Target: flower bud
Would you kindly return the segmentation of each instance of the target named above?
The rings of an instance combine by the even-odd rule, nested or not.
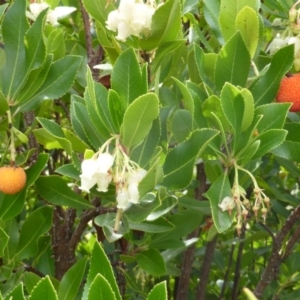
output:
[[[291,23],[295,23],[297,15],[297,10],[295,8],[291,8],[289,12],[289,20]]]

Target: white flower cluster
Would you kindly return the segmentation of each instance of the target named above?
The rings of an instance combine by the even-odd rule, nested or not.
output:
[[[108,18],[106,22],[107,28],[115,32],[118,31],[117,39],[121,41],[125,41],[131,35],[139,37],[141,33],[147,35],[151,29],[152,17],[156,9],[153,7],[153,3],[149,4],[145,4],[140,0],[121,0],[118,10],[115,10],[109,13]]]
[[[49,9],[48,11],[47,18],[47,22],[53,25],[54,26],[59,25],[58,20],[67,16],[76,10],[76,7],[63,6],[59,6],[54,9],[55,10]],[[29,11],[26,12],[27,17],[34,21],[42,11],[49,7],[49,5],[43,1],[39,2],[41,3],[31,3],[29,6]]]
[[[116,192],[117,208],[124,210],[129,206],[129,203],[137,204],[140,198],[138,186],[141,181],[146,175],[147,171],[141,168],[135,163],[131,161],[120,145],[117,145],[113,154],[109,153],[108,148],[111,140],[110,138],[92,158],[83,160],[81,167],[82,172],[80,176],[81,180],[81,186],[79,187],[82,191],[89,192],[91,188],[97,185],[97,190],[101,192],[107,192],[109,185],[113,181],[116,187]],[[106,148],[105,152],[102,150]]]

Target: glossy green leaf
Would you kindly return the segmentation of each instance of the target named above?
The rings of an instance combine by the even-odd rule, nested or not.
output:
[[[75,299],[80,287],[86,267],[87,261],[87,257],[83,257],[83,258],[77,261],[64,275],[60,283],[59,289],[58,292],[58,296],[59,300],[73,300]]]
[[[7,111],[9,108],[8,102],[5,96],[1,90],[0,92],[0,116],[4,115]]]
[[[251,58],[253,58],[256,52],[257,46],[258,46],[259,32],[259,24],[258,13],[252,8],[248,6],[244,6],[242,10],[240,10],[236,17],[235,23],[235,27],[237,31],[240,31],[242,37],[250,54]]]
[[[231,225],[233,221],[229,215],[228,211],[224,211],[224,212],[220,209],[219,205],[225,197],[231,197],[231,188],[229,180],[227,174],[223,174],[214,182],[213,182],[206,194],[207,198],[208,198],[211,204],[212,215],[214,223],[219,233],[226,231]]]
[[[25,38],[25,53],[26,57],[25,64],[26,72],[24,75],[23,80],[19,85],[18,89],[15,92],[13,97],[15,98],[19,91],[25,84],[28,78],[29,73],[34,70],[40,67],[43,63],[46,57],[46,48],[44,42],[43,36],[42,32],[47,12],[46,10],[39,14],[36,20],[29,29],[26,33]]]
[[[193,119],[191,113],[187,110],[181,109],[176,111],[172,119],[171,124],[171,131],[175,140],[178,142],[182,142],[183,141],[189,136],[192,131],[193,123]]]
[[[32,185],[38,178],[41,173],[44,169],[46,165],[49,158],[49,155],[45,153],[40,153],[38,157],[36,162],[26,171],[27,178],[26,185],[28,187]]]
[[[5,221],[15,217],[16,216],[21,212],[24,206],[25,202],[26,193],[26,189],[23,189],[22,191],[14,195],[5,195],[1,193],[0,194],[0,219],[4,220]]]
[[[89,209],[94,207],[85,199],[69,188],[66,181],[59,176],[53,175],[51,176],[42,176],[36,181],[36,185],[38,193],[47,201],[55,205],[66,206],[71,207],[77,209]]]
[[[148,221],[153,221],[165,215],[176,205],[178,201],[176,197],[174,196],[169,196],[162,200],[161,205],[148,215],[146,219]]]
[[[217,135],[217,131],[210,129],[195,130],[190,137],[185,141],[178,145],[169,152],[166,157],[165,163],[163,169],[165,177],[162,184],[170,189],[181,189],[186,187],[190,182],[192,178],[193,174],[193,168],[195,161],[197,157],[205,148],[208,143]]]
[[[155,209],[159,207],[161,203],[159,197],[151,193],[150,193],[145,195],[145,196],[141,198],[139,203],[135,205],[132,205],[129,209],[124,212],[129,221],[136,223],[144,221],[148,216],[151,212],[155,211]]]
[[[122,101],[128,105],[134,101],[135,99],[144,94],[147,93],[147,83],[145,79],[142,74],[136,55],[133,49],[129,48],[120,55],[116,62],[112,72],[111,79],[111,87],[118,95]]]
[[[28,298],[28,300],[42,300],[40,299],[47,300],[58,300],[58,297],[56,292],[50,279],[49,280],[49,276],[45,276],[47,277],[41,279],[37,284],[33,290],[32,290],[31,294]]]
[[[160,6],[156,10],[152,18],[151,34],[147,38],[140,40],[140,45],[142,49],[147,50],[151,50],[157,47],[163,43],[175,40],[180,30],[181,26],[181,15],[180,0],[169,0]]]
[[[261,157],[265,154],[274,149],[282,144],[285,139],[287,132],[286,130],[275,129],[271,129],[259,135],[256,139],[260,141],[259,149],[256,152],[254,156],[252,157],[253,159]]]
[[[151,93],[148,93],[138,98],[130,104],[125,113],[122,126],[121,135],[123,145],[129,149],[136,145],[140,144],[144,139],[149,132],[152,126],[153,121],[157,118],[159,110],[159,101],[156,95]]]
[[[5,45],[5,50],[6,62],[4,67],[2,71],[1,77],[3,92],[9,100],[14,93],[19,87],[20,83],[22,82],[27,70],[24,66],[26,65],[26,51],[24,41],[25,34],[29,27],[27,19],[25,15],[26,5],[26,1],[22,0],[13,3],[5,14],[5,16],[2,25],[2,31],[3,41]]]
[[[137,230],[145,232],[154,233],[165,232],[170,230],[174,228],[174,226],[164,218],[160,218],[153,221],[146,221],[139,223],[130,223],[129,225],[131,230]]]
[[[27,258],[35,255],[38,249],[38,241],[39,237],[48,232],[52,225],[52,216],[53,208],[49,206],[44,206],[37,209],[29,215],[23,224],[21,229],[19,243],[17,250],[18,256],[21,259]]]
[[[113,300],[117,299],[113,290],[107,279],[101,274],[97,274],[91,284],[88,294],[87,300],[106,300],[110,299]]]
[[[109,260],[106,255],[103,249],[98,242],[96,242],[93,249],[92,254],[90,265],[90,268],[86,283],[84,287],[84,291],[83,295],[82,300],[86,300],[89,299],[88,296],[89,291],[97,274],[101,274],[107,281],[108,283],[111,287],[115,295],[115,299],[120,300],[121,300],[121,298],[120,294],[114,273]]]
[[[270,151],[274,154],[278,156],[289,160],[292,161],[300,162],[300,143],[298,142],[297,142],[286,140],[278,147]]]
[[[256,140],[248,147],[246,149],[241,159],[241,161],[240,165],[243,166],[244,166],[253,158],[260,146],[261,142],[260,140]]]
[[[235,23],[236,17],[241,10],[245,7],[247,7],[251,8],[255,11],[258,11],[260,3],[260,1],[256,0],[232,0],[230,1],[226,0],[222,0],[220,6],[220,10],[219,21],[222,33],[225,40],[226,41],[230,39],[235,33],[236,32]]]
[[[198,200],[197,200],[193,198],[185,197],[181,197],[177,200],[179,200],[178,204],[192,211],[198,212],[199,213],[208,215],[211,214],[211,210],[210,205],[208,201]]]
[[[29,295],[40,280],[41,278],[41,277],[32,272],[25,272],[24,277],[24,284],[28,293]]]
[[[132,150],[130,154],[130,158],[134,161],[142,168],[150,167],[149,165],[157,147],[160,139],[161,131],[160,121],[159,118],[158,118],[153,121],[152,126],[148,134],[145,138],[143,142]]]
[[[22,282],[20,282],[4,297],[4,300],[25,300],[25,298],[23,290],[23,286]]]
[[[216,61],[215,72],[215,83],[217,90],[221,90],[226,82],[243,87],[247,84],[246,83],[251,63],[251,60],[249,52],[244,42],[240,32],[234,34],[222,48],[218,56]]]
[[[158,250],[152,248],[148,249],[148,250],[140,252],[135,255],[138,265],[145,271],[151,275],[156,276],[161,276],[165,274],[166,272],[166,267],[163,259],[161,255]]]
[[[203,214],[197,211],[189,210],[183,210],[173,215],[167,220],[175,226],[174,229],[164,233],[157,233],[152,236],[152,241],[150,246],[155,248],[158,245],[168,240],[173,240],[177,239],[178,240],[192,232],[196,228],[202,223]],[[167,249],[168,247],[168,243],[165,243]]]
[[[0,257],[3,257],[4,253],[5,252],[3,252],[8,242],[9,238],[9,237],[6,233],[1,227],[0,230]]]
[[[71,120],[74,130],[82,140],[86,143],[90,145],[95,149],[97,149],[103,144],[104,140],[101,135],[97,132],[97,130],[91,121],[87,110],[85,106],[85,105],[82,104],[78,102],[73,101],[71,105]]]
[[[81,172],[72,164],[66,164],[61,166],[55,170],[55,173],[59,173],[59,174],[67,176],[76,180],[78,180],[81,178],[79,177]]]
[[[90,69],[88,67],[87,74],[87,88],[84,95],[84,98],[89,116],[97,133],[107,139],[110,137],[110,133],[116,133],[114,130],[112,121],[110,117],[109,107],[107,102],[108,92],[106,88],[102,85],[94,82]]]
[[[255,109],[255,116],[262,115],[262,118],[259,123],[257,127],[257,130],[259,134],[260,134],[271,129],[282,129],[287,116],[287,115],[290,105],[289,103],[272,103],[260,106]]]
[[[71,144],[65,137],[64,132],[61,127],[53,121],[48,120],[50,119],[41,118],[37,118],[38,121],[47,132],[57,141],[66,152],[70,155],[72,154],[72,148]]]
[[[244,88],[240,92],[243,97],[244,103],[244,112],[243,117],[242,126],[241,130],[244,131],[250,126],[253,120],[254,116],[254,100],[252,95],[250,91],[249,90]]]
[[[163,282],[156,284],[153,288],[149,293],[147,300],[167,300],[168,298],[167,290],[166,281],[163,281]]]
[[[114,90],[109,90],[108,95],[108,105],[111,118],[115,128],[116,128],[116,132],[119,132],[120,130],[121,125],[123,121],[123,118],[126,107],[126,103],[120,100],[122,99],[118,96],[118,95]]]
[[[277,51],[274,55],[271,61],[270,66],[265,74],[260,77],[250,86],[249,90],[251,91],[256,105],[261,105],[273,102],[275,98],[282,78],[290,69],[293,63],[294,59],[294,50],[292,44]]]
[[[53,63],[50,68],[46,78],[42,85],[34,96],[30,99],[26,101],[22,101],[21,106],[21,111],[29,110],[34,108],[42,101],[46,99],[56,99],[62,96],[67,93],[73,83],[78,69],[81,63],[82,58],[78,56],[73,56],[69,55]]]

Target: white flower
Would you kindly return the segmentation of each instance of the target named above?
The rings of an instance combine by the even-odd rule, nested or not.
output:
[[[147,171],[141,168],[138,169],[133,171],[132,171],[129,173],[127,181],[128,185],[129,198],[129,202],[136,204],[139,202],[139,198],[140,198],[139,194],[138,185],[145,176],[146,176],[147,172]]]
[[[119,40],[124,41],[131,35],[139,37],[141,33],[148,34],[151,29],[152,17],[155,11],[154,6],[153,8],[154,3],[150,4],[151,5],[146,4],[141,1],[129,0],[121,0],[118,10],[115,10],[109,13],[106,23],[107,28],[115,32],[117,31],[118,35],[115,37]]]
[[[80,174],[81,182],[81,186],[78,188],[85,192],[89,193],[91,188],[96,184],[98,179],[97,176],[88,177],[81,175]]]
[[[76,8],[75,7],[63,6],[59,6],[54,9],[55,10],[49,9],[48,11],[47,18],[47,22],[48,22],[54,26],[59,24],[57,20],[67,16],[76,10]],[[27,17],[31,19],[32,20],[36,20],[36,19],[41,12],[47,8],[49,8],[48,4],[44,2],[40,2],[42,3],[30,3],[29,8],[30,12],[26,12]]]
[[[219,205],[218,205],[223,212],[228,210],[232,210],[235,206],[235,203],[233,198],[228,196],[226,196]]]
[[[97,191],[102,192],[107,192],[108,188],[109,185],[112,179],[112,178],[111,174],[97,173]]]
[[[114,156],[106,152],[104,153],[100,153],[97,159],[97,161],[98,171],[102,173],[107,173],[108,171],[112,166],[114,162]]]
[[[117,189],[117,208],[119,208],[125,210],[128,204],[129,200],[129,195],[128,190],[124,187]]]
[[[139,197],[138,184],[134,183],[130,184],[129,184],[128,188],[129,198],[129,202],[136,204],[139,202]]]
[[[287,40],[280,37],[280,34],[277,34],[276,36],[269,45],[267,49],[266,48],[266,52],[270,52],[271,56],[272,55],[280,49],[287,45]]]
[[[98,172],[98,167],[97,162],[96,160],[92,158],[93,159],[89,159],[83,160],[83,161],[81,165],[82,174],[81,176],[92,179],[91,178]]]

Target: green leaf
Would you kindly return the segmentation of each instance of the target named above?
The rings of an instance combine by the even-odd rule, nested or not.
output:
[[[259,34],[259,23],[258,14],[255,10],[248,6],[244,6],[242,10],[241,9],[236,17],[235,24],[236,31],[240,31],[241,35],[250,54],[251,58],[253,58],[256,52],[257,46],[258,46]]]
[[[66,164],[59,167],[55,170],[55,173],[59,173],[59,174],[67,176],[76,180],[78,180],[81,178],[79,177],[81,172],[72,164]]]
[[[27,63],[22,67],[26,69],[26,73],[24,75],[23,80],[19,85],[18,89],[15,92],[13,97],[14,99],[22,87],[23,88],[28,78],[29,74],[32,70],[36,69],[42,66],[46,57],[46,49],[43,38],[43,28],[47,12],[47,10],[43,10],[38,16],[36,20],[29,29],[26,33],[25,38],[25,50],[26,58],[25,62]]]
[[[260,5],[260,1],[256,0],[234,0],[230,1],[226,0],[222,0],[220,6],[220,10],[219,21],[222,33],[225,40],[226,41],[230,39],[235,33],[236,32],[235,23],[236,18],[238,14],[244,7],[248,7],[253,9],[254,11],[258,11]]]
[[[184,197],[180,197],[179,200],[178,204],[192,211],[207,215],[211,214],[211,210],[210,206],[209,201],[197,200],[193,198]]]
[[[157,47],[163,43],[175,40],[181,28],[181,15],[180,0],[168,0],[168,1],[159,6],[156,10],[152,18],[151,33],[149,37],[140,40],[140,47],[145,50],[152,50]]]
[[[122,141],[123,145],[129,149],[136,145],[140,144],[144,139],[149,132],[151,128],[153,121],[157,118],[159,110],[159,101],[156,95],[152,93],[148,93],[139,97],[133,102],[130,105],[127,109],[124,116],[121,133]]]
[[[131,230],[137,230],[145,232],[155,233],[164,232],[168,231],[174,228],[174,226],[164,218],[159,218],[159,219],[149,222],[150,221],[146,221],[139,223],[130,223],[129,225]]]
[[[193,174],[193,169],[195,161],[197,157],[204,149],[209,142],[217,135],[217,131],[210,129],[195,130],[190,137],[185,141],[178,145],[169,152],[166,157],[165,163],[163,168],[165,176],[162,184],[170,189],[182,189],[186,187],[190,182],[192,178]]]
[[[94,18],[98,21],[104,26],[109,12],[115,9],[112,3],[107,3],[107,1],[105,0],[83,0],[83,4],[85,8],[93,18]]]
[[[90,145],[95,149],[99,149],[99,147],[103,144],[104,140],[100,134],[98,132],[91,120],[85,105],[81,103],[73,101],[71,105],[71,122],[75,132],[84,142]]]
[[[285,139],[287,132],[286,130],[275,129],[271,129],[259,135],[256,139],[260,141],[259,149],[256,152],[252,159],[259,158],[270,151],[281,145]]]
[[[241,161],[240,165],[243,166],[244,166],[253,158],[260,146],[260,140],[256,140],[248,147],[246,149],[242,157],[241,156]]]
[[[227,210],[223,212],[220,208],[219,205],[225,197],[231,197],[231,188],[229,180],[227,174],[223,174],[214,182],[213,182],[211,186],[207,192],[206,195],[209,200],[211,204],[212,215],[214,223],[219,233],[221,233],[225,231],[231,226],[232,222],[231,218]]]
[[[0,194],[0,219],[6,221],[18,215],[22,210],[24,206],[26,194],[26,189],[23,189],[22,191],[14,195],[5,195],[1,193]]]
[[[137,223],[144,221],[148,216],[151,212],[155,211],[155,209],[159,207],[161,203],[159,197],[154,195],[153,193],[149,193],[142,197],[142,198],[138,204],[134,205],[133,205],[127,210],[124,213],[128,219],[132,222]]]
[[[126,107],[126,103],[123,102],[115,91],[110,89],[108,93],[108,105],[111,118],[115,128],[116,128],[116,132],[119,132],[120,130],[121,125],[123,121],[123,118]]]
[[[140,252],[135,255],[138,265],[145,271],[151,275],[156,276],[161,276],[166,274],[166,267],[163,259],[159,251],[155,249],[151,248],[147,250]]]
[[[38,121],[51,137],[60,144],[63,149],[70,155],[72,155],[72,148],[71,144],[65,137],[64,131],[62,130],[61,126],[60,126],[53,121],[44,118],[40,118],[38,117],[37,119]]]
[[[23,286],[22,282],[20,282],[14,287],[12,291],[7,294],[4,299],[5,300],[25,300],[25,298],[23,290]]]
[[[275,98],[280,85],[281,80],[284,75],[289,71],[293,63],[294,59],[294,52],[293,45],[289,45],[277,51],[274,55],[271,61],[270,66],[265,74],[260,77],[251,85],[249,89],[253,96],[256,106],[261,105],[273,102]]]
[[[202,221],[203,215],[197,211],[189,210],[182,210],[172,216],[167,220],[175,226],[174,229],[164,233],[153,234],[152,239],[150,246],[156,248],[160,244],[164,243],[164,241],[171,240],[178,240],[187,235],[200,225]],[[168,243],[165,243],[166,248],[169,248]]]
[[[0,91],[0,116],[4,115],[7,111],[9,108],[9,106],[6,98],[2,91]]]
[[[153,121],[152,126],[148,134],[142,143],[136,147],[131,151],[130,156],[131,160],[135,161],[141,168],[147,168],[149,165],[157,147],[160,139],[161,131],[160,121],[159,118],[158,118]]]
[[[78,56],[73,56],[69,55],[53,63],[50,68],[46,78],[42,85],[34,96],[30,99],[26,101],[23,101],[19,104],[21,105],[20,110],[23,111],[29,110],[34,108],[42,101],[46,99],[56,99],[66,94],[72,85],[76,75],[78,69],[81,63],[82,58]]]
[[[35,273],[29,272],[25,272],[24,277],[24,284],[29,295],[31,293],[34,288],[40,280],[41,279],[40,276],[36,275]]]
[[[49,276],[45,276],[47,277],[41,279],[32,291],[31,295],[29,296],[28,300],[42,300],[40,299],[47,300],[58,300],[57,294],[49,278]]]
[[[98,242],[95,242],[93,250],[90,264],[90,268],[86,283],[84,287],[84,291],[83,295],[82,300],[91,299],[87,297],[87,296],[90,289],[97,274],[101,274],[105,278],[112,289],[115,295],[115,299],[121,300],[120,294],[114,273],[109,260],[106,255],[103,249]]]
[[[107,279],[102,275],[98,273],[91,284],[88,294],[88,296],[87,300],[113,300],[117,299],[113,290]]]
[[[141,70],[135,53],[133,49],[129,48],[122,53],[117,60],[112,72],[111,79],[111,87],[118,95],[122,101],[128,105],[140,96],[147,93],[147,83],[143,75]]]
[[[100,135],[107,139],[110,137],[110,133],[116,133],[113,128],[113,124],[111,119],[107,101],[108,93],[106,88],[102,85],[94,82],[90,69],[88,67],[87,72],[87,87],[84,95],[84,99],[86,104],[87,111],[95,129],[98,133]]]
[[[46,165],[49,158],[49,155],[45,153],[40,153],[38,157],[36,162],[26,171],[27,178],[26,185],[28,187],[32,185],[38,178],[40,174],[44,169]]]
[[[263,116],[258,125],[257,128],[258,133],[260,134],[271,129],[282,129],[286,119],[289,110],[290,104],[288,103],[271,103],[264,105],[260,106],[255,109],[255,115],[257,116],[261,115]]]
[[[87,261],[87,257],[83,257],[74,264],[64,275],[60,283],[59,289],[58,292],[58,296],[59,300],[73,300],[75,299],[80,287],[86,267]]]
[[[46,233],[50,230],[52,223],[52,216],[53,208],[49,206],[44,206],[37,209],[29,215],[23,224],[21,229],[19,243],[17,250],[18,257],[21,259],[27,258],[35,255],[38,249],[38,241],[39,237]]]
[[[252,95],[250,91],[249,90],[244,88],[240,92],[243,97],[244,103],[245,109],[244,107],[244,112],[242,126],[241,130],[244,131],[250,126],[253,120],[254,116],[254,100]]]
[[[13,3],[6,13],[2,25],[2,31],[3,41],[5,46],[5,50],[6,62],[1,74],[2,80],[1,79],[3,91],[9,101],[15,99],[10,99],[14,93],[19,87],[20,83],[22,82],[27,70],[25,69],[26,63],[26,51],[24,41],[25,34],[29,27],[27,19],[25,15],[26,5],[26,1],[22,0],[23,1],[17,1]]]
[[[190,134],[192,131],[193,123],[193,119],[190,112],[187,110],[181,109],[176,111],[172,119],[171,124],[171,131],[174,137],[177,142],[181,142],[185,140]]]
[[[286,140],[278,147],[270,151],[274,154],[278,156],[289,160],[292,161],[300,162],[300,143],[298,142],[297,142]]]
[[[36,181],[36,185],[38,193],[47,201],[55,205],[66,206],[77,209],[89,209],[93,207],[88,201],[69,188],[66,181],[59,176],[51,175],[53,176],[42,176]]]
[[[168,298],[167,290],[166,281],[163,281],[163,282],[156,284],[150,292],[147,298],[147,300],[167,300]]]
[[[250,55],[241,35],[240,32],[234,34],[222,48],[218,56],[216,61],[215,72],[215,83],[217,90],[221,90],[226,82],[243,87],[245,86],[248,78],[249,68],[250,70],[251,60]]]
[[[148,215],[146,219],[148,221],[153,221],[168,213],[177,203],[178,201],[176,197],[171,195],[172,196],[166,197],[166,198],[162,200],[161,205]]]
[[[4,250],[8,242],[9,238],[9,237],[6,233],[1,227],[0,229],[0,257],[3,257],[4,255]]]

